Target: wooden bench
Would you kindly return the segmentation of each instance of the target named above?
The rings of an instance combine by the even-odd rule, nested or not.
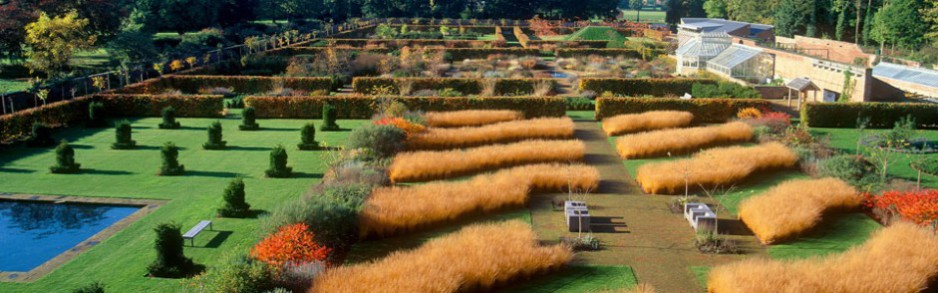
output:
[[[194,237],[199,234],[208,227],[209,230],[212,230],[212,222],[207,220],[201,221],[192,228],[186,232],[183,236],[184,239],[189,239],[191,243],[191,246],[194,246]]]

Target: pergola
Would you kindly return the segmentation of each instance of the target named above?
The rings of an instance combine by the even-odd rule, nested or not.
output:
[[[817,92],[820,91],[820,88],[807,78],[795,78],[786,85],[789,89],[788,94],[788,106],[791,107],[792,105],[792,90],[798,91],[798,110],[800,110],[803,101],[807,99],[807,91],[814,91],[813,97],[814,101],[817,102]]]

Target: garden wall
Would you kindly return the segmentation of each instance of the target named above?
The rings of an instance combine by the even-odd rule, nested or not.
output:
[[[694,123],[720,123],[735,118],[740,109],[752,107],[761,108],[769,107],[770,103],[766,100],[756,99],[695,99],[687,100],[672,98],[597,98],[595,120],[599,120],[621,114],[634,114],[657,110],[670,110],[685,111],[694,113]]]
[[[866,102],[864,103],[806,103],[801,111],[801,122],[810,127],[853,128],[857,126],[857,120],[861,117],[870,119],[869,127],[876,128],[891,128],[899,120],[911,114],[919,128],[938,128],[938,104],[924,103],[894,103]]]
[[[640,78],[636,79],[624,78],[585,78],[580,80],[579,87],[580,91],[589,90],[601,95],[607,92],[617,96],[681,96],[692,91],[693,84],[716,84],[717,80],[707,79],[669,78],[656,79]]]
[[[330,96],[310,97],[306,96],[286,97],[272,97],[253,96],[245,98],[246,106],[255,107],[257,118],[322,119],[322,107],[325,102],[336,106],[338,118],[343,119],[370,119],[377,111],[379,103],[389,99],[402,102],[411,109],[422,111],[450,111],[476,109],[485,110],[515,110],[523,112],[527,118],[542,117],[561,117],[566,115],[566,106],[564,98],[544,97],[482,97],[478,98],[458,97],[410,97],[390,96],[386,97],[368,96]]]

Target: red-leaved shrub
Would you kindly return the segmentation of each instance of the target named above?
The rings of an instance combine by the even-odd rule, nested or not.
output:
[[[934,225],[938,219],[938,190],[922,190],[918,191],[900,192],[902,191],[888,191],[880,195],[866,194],[866,206],[874,210],[874,213],[883,221],[891,221],[893,216],[898,216],[909,221],[922,225]]]
[[[250,252],[251,257],[275,267],[281,267],[288,264],[303,264],[314,261],[325,261],[331,249],[320,245],[314,241],[315,234],[309,230],[309,226],[304,223],[299,223],[282,227],[275,233],[270,235],[253,247]]]

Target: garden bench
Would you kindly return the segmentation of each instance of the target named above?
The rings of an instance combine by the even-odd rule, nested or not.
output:
[[[211,230],[213,229],[212,222],[207,220],[201,221],[192,228],[186,232],[183,236],[184,239],[189,239],[191,242],[191,246],[194,246],[194,237],[201,233],[207,226]]]

